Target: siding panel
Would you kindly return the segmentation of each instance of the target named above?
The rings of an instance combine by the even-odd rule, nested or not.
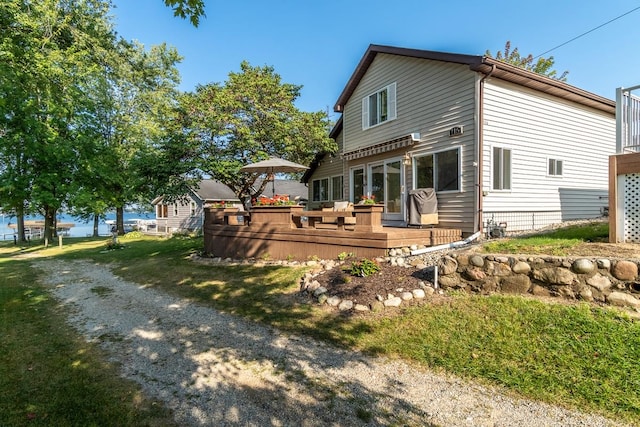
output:
[[[485,212],[496,211],[549,211],[562,210],[562,220],[600,216],[602,206],[607,206],[608,172],[608,156],[615,153],[615,120],[613,115],[598,111],[498,80],[494,79],[486,82],[484,102],[483,190],[488,193],[483,202]],[[512,149],[512,187],[510,191],[492,191],[492,149],[493,145]],[[563,173],[561,177],[547,175],[548,158],[563,160]]]
[[[387,141],[419,131],[422,139],[409,149],[411,154],[426,154],[445,149],[461,147],[462,178],[460,192],[438,193],[440,225],[460,228],[466,233],[474,233],[475,199],[474,135],[475,131],[475,90],[476,74],[470,71],[468,66],[443,62],[378,53],[345,107],[343,115],[344,135],[344,151],[350,151]],[[397,119],[362,131],[362,98],[394,82],[397,84]],[[348,188],[347,176],[349,167],[370,163],[387,158],[404,155],[403,150],[351,161],[345,169],[345,184]],[[405,168],[405,191],[413,188],[413,177],[410,168]],[[454,138],[449,137],[449,130],[454,126],[463,126],[465,134]]]

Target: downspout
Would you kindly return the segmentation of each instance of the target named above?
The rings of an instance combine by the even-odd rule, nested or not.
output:
[[[491,71],[480,79],[478,86],[478,105],[477,109],[478,113],[477,139],[478,143],[476,145],[476,159],[477,163],[476,172],[476,180],[477,202],[478,209],[475,221],[475,230],[482,233],[483,227],[483,183],[482,179],[483,175],[483,153],[484,121],[484,81],[490,78],[496,69],[496,64],[492,64]]]

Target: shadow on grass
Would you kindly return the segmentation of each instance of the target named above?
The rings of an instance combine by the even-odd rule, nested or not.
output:
[[[56,257],[36,261],[35,265],[47,272],[60,271],[59,275],[48,275],[46,281],[60,299],[73,307],[87,336],[102,343],[122,366],[125,375],[138,381],[150,396],[162,399],[176,412],[180,423],[212,425],[219,423],[274,425],[329,425],[335,423],[346,425],[385,425],[410,422],[424,425],[428,415],[402,397],[393,375],[380,374],[381,385],[371,388],[365,378],[346,377],[336,380],[325,372],[356,364],[365,370],[372,369],[367,359],[345,350],[308,340],[282,335],[281,329],[321,337],[336,343],[349,344],[338,337],[369,332],[365,324],[345,326],[328,315],[318,316],[310,305],[290,300],[304,269],[269,266],[259,267],[249,265],[227,266],[202,265],[187,261],[190,245],[175,243],[176,252],[162,251],[150,246],[146,262],[119,263],[113,270],[115,274],[137,283],[108,278],[107,269],[94,263],[94,271],[77,258],[61,265]],[[101,310],[87,311],[73,304],[74,299],[99,298]],[[254,380],[254,371],[260,372],[260,381]],[[83,263],[74,268],[73,261]],[[99,280],[93,276],[99,271]]]
[[[58,302],[53,299],[47,289],[39,285],[37,271],[30,266],[32,259],[22,257],[39,249],[25,250],[0,244],[0,365],[0,425],[14,426],[27,425],[41,426],[58,425],[150,425],[165,426],[174,425],[169,412],[143,397],[135,384],[122,380],[114,366],[106,362],[105,355],[94,345],[81,338],[65,324],[65,316],[60,312]]]

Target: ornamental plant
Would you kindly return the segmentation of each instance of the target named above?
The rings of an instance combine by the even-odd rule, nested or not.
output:
[[[296,205],[295,201],[290,200],[288,195],[275,195],[272,197],[261,196],[252,200],[252,204],[255,206],[279,206]]]
[[[223,200],[224,201],[215,202],[210,205],[214,208],[222,208],[231,207],[231,203]]]
[[[375,204],[375,195],[363,195],[361,196],[362,204],[369,205]]]
[[[350,275],[364,277],[380,272],[381,268],[379,264],[374,260],[364,258],[360,261],[353,262],[350,271]]]

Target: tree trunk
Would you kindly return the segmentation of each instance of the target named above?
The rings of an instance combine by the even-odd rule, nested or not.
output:
[[[49,242],[53,241],[54,236],[55,224],[55,214],[56,210],[52,207],[47,205],[45,207],[45,216],[44,239],[44,246],[47,247],[49,246]]]
[[[94,214],[93,223],[93,237],[99,237],[99,216],[98,214]]]
[[[21,243],[25,243],[27,241],[25,233],[24,222],[24,208],[20,207],[16,209],[16,223],[17,241]]]
[[[124,225],[124,208],[122,207],[117,207],[116,210],[116,219],[117,229],[118,235],[123,235],[125,234]]]

